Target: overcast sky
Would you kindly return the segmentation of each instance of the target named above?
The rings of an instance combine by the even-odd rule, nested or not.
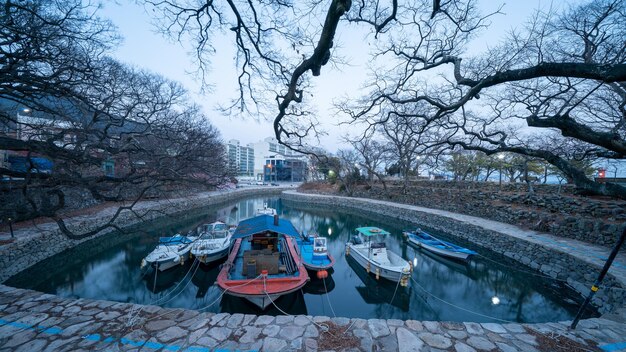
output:
[[[211,92],[204,94],[200,93],[200,83],[197,78],[197,67],[188,51],[192,46],[174,42],[155,32],[151,19],[142,6],[130,2],[121,4],[106,1],[100,15],[111,20],[118,28],[125,41],[114,52],[115,57],[123,62],[158,73],[170,79],[181,82],[193,95],[195,101],[203,106],[212,123],[221,131],[224,140],[238,139],[244,144],[257,141],[273,134],[271,116],[259,119],[248,116],[233,118],[223,116],[215,109],[219,103],[225,104],[236,95],[236,71],[234,66],[235,48],[226,40],[218,38],[213,42],[218,51],[212,60],[213,68],[208,79],[214,87]],[[339,26],[333,53],[346,59],[351,65],[335,68],[328,65],[322,68],[322,75],[312,80],[315,86],[311,92],[315,100],[314,105],[319,114],[318,118],[324,130],[330,133],[321,139],[323,147],[330,151],[334,151],[341,146],[340,137],[347,132],[347,127],[337,127],[338,118],[333,115],[331,106],[334,100],[344,96],[359,97],[359,88],[365,78],[368,41],[361,27],[343,22]],[[511,29],[522,25],[537,7],[556,6],[546,1],[532,0],[516,0],[504,4],[503,15],[493,17],[491,27],[478,39],[470,50],[477,52],[496,43]],[[484,13],[495,10],[501,2],[484,0],[479,3]]]

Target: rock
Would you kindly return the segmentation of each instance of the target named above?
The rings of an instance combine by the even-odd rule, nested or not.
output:
[[[304,337],[315,337],[315,338],[319,336],[319,332],[316,326],[312,324],[308,326],[307,326],[305,331],[304,333]]]
[[[175,322],[171,320],[160,320],[152,321],[152,320],[147,322],[144,326],[144,328],[148,331],[152,332],[161,331],[175,325]]]
[[[507,332],[504,327],[500,324],[492,323],[481,323],[482,327],[487,330],[491,331],[495,333],[505,333]]]
[[[268,325],[263,329],[262,333],[267,336],[272,337],[276,336],[280,330],[280,326],[276,325]]]
[[[363,329],[354,329],[352,333],[355,336],[360,339],[361,348],[366,351],[372,351],[373,347],[373,342],[374,342],[371,335],[367,330]]]
[[[477,351],[473,348],[461,342],[457,342],[454,346],[456,352],[474,352]]]
[[[447,333],[455,339],[460,340],[466,339],[468,335],[465,331],[453,330],[449,330]]]
[[[294,321],[294,317],[292,316],[287,316],[281,315],[283,316],[277,316],[276,319],[276,324],[283,325],[290,324]]]
[[[301,315],[294,318],[294,324],[300,326],[305,326],[307,325],[312,321],[306,316]]]
[[[233,329],[239,327],[243,320],[244,316],[243,314],[238,313],[230,316],[226,325],[229,328]]]
[[[389,335],[391,333],[390,330],[387,325],[385,320],[377,319],[372,319],[368,320],[368,326],[371,334],[374,339],[385,336]]]
[[[479,323],[473,323],[469,322],[471,323],[462,323],[465,325],[467,333],[474,335],[479,335],[483,334],[483,330]]]
[[[261,328],[254,327],[250,326],[246,326],[245,328],[244,326],[245,333],[239,338],[239,342],[244,343],[252,343],[258,340],[258,338],[261,332]]]
[[[399,352],[418,352],[422,350],[423,344],[421,340],[417,338],[414,334],[405,328],[399,326],[396,330],[396,334],[398,342]]]
[[[262,351],[273,352],[277,352],[282,350],[286,348],[288,344],[284,341],[280,339],[270,337],[266,337],[263,341],[263,344]]]
[[[431,347],[442,349],[446,349],[452,346],[452,342],[450,339],[438,334],[434,334],[426,332],[418,334],[418,337]]]
[[[527,344],[535,346],[537,345],[536,338],[533,336],[529,334],[516,334],[515,337]]]
[[[289,341],[290,341],[303,335],[305,328],[301,326],[287,326],[282,328],[281,329],[279,335],[284,338]]]
[[[226,340],[231,334],[232,330],[226,327],[213,327],[208,330],[207,335],[219,342]]]
[[[475,348],[479,350],[484,350],[488,351],[493,349],[496,348],[495,344],[484,338],[479,336],[472,336],[466,340],[466,343]]]
[[[257,325],[267,325],[273,322],[275,318],[272,316],[259,316],[256,320],[254,324]]]
[[[419,332],[423,331],[424,329],[424,328],[421,322],[413,320],[407,320],[405,323],[409,329]]]
[[[157,334],[157,338],[159,341],[168,342],[188,335],[188,332],[176,326],[172,326],[161,332]]]

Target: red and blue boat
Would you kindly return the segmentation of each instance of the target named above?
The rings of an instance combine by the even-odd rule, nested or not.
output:
[[[263,310],[282,296],[300,290],[309,280],[309,276],[301,258],[297,242],[300,235],[291,222],[284,219],[279,219],[278,215],[260,215],[240,222],[232,237],[235,241],[231,252],[218,275],[217,284],[223,290],[225,294],[246,299]]]

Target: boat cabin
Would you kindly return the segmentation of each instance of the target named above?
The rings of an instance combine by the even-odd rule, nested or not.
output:
[[[353,244],[360,245],[368,250],[368,257],[372,259],[377,259],[382,262],[388,262],[386,249],[385,236],[389,235],[390,233],[382,229],[375,227],[361,227],[356,229],[356,234],[353,240]]]
[[[327,246],[327,238],[321,237],[315,237],[313,241],[313,256],[327,256],[328,251]]]
[[[229,230],[227,225],[221,222],[213,222],[215,223],[205,224],[199,226],[197,231],[201,239],[205,239],[224,238],[228,235],[228,230]]]

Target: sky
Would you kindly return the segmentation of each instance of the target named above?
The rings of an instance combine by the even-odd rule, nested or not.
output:
[[[197,68],[189,51],[192,47],[187,43],[179,43],[165,37],[156,31],[151,17],[142,6],[132,2],[119,3],[111,1],[106,1],[99,15],[112,21],[124,39],[121,45],[114,50],[113,56],[122,62],[163,75],[165,77],[182,83],[190,92],[194,101],[202,106],[212,122],[220,131],[224,140],[239,139],[243,144],[252,143],[273,135],[272,122],[273,116],[260,117],[242,116],[233,118],[222,115],[217,109],[217,105],[226,103],[236,96],[236,70],[234,66],[235,48],[227,40],[218,37],[213,45],[218,49],[212,60],[212,68],[208,78],[214,89],[203,93],[198,77]],[[311,79],[314,86],[310,93],[315,97],[314,106],[322,129],[328,133],[320,138],[320,146],[332,152],[343,146],[342,136],[355,130],[344,125],[338,126],[339,119],[333,111],[333,101],[339,101],[345,97],[357,99],[366,74],[368,43],[374,39],[366,38],[365,32],[361,27],[343,22],[339,25],[333,54],[345,58],[350,64],[339,67],[323,66],[321,76]],[[507,3],[483,0],[478,2],[483,13],[495,10],[499,4],[504,4],[502,14],[492,18],[490,28],[477,38],[469,50],[478,52],[499,41],[511,29],[521,26],[537,8],[555,5],[544,0],[513,0]]]

